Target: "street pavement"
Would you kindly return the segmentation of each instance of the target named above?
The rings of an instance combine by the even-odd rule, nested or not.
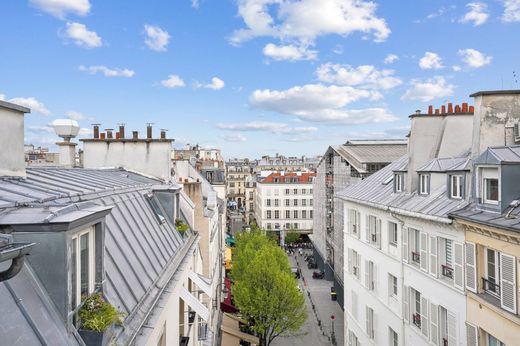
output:
[[[245,224],[243,221],[243,214],[238,212],[239,211],[228,211],[230,218],[230,229],[231,235],[235,236],[238,232],[242,231],[243,225]]]
[[[335,345],[339,345],[343,346],[344,339],[343,332],[343,312],[337,302],[331,301],[330,294],[330,289],[332,282],[323,279],[319,280],[311,278],[313,270],[309,270],[303,256],[295,254],[289,255],[292,265],[297,266],[301,269],[302,277],[298,282],[303,291],[306,302],[308,314],[307,320],[298,333],[293,336],[279,336],[273,341],[272,346],[312,346],[333,345],[331,338],[332,325],[330,316],[335,315],[334,326],[334,332],[336,341]],[[312,252],[306,250],[307,255]],[[320,326],[318,321],[322,321]],[[314,303],[314,309],[311,307]]]

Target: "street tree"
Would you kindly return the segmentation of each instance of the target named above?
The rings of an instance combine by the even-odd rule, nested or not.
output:
[[[232,277],[234,281],[232,289],[235,305],[249,322],[253,331],[259,336],[261,346],[268,346],[277,337],[283,334],[287,335],[298,331],[305,321],[307,317],[304,297],[297,286],[297,282],[291,272],[287,254],[264,235],[260,232],[251,232],[249,236],[237,238],[237,245],[233,262]]]

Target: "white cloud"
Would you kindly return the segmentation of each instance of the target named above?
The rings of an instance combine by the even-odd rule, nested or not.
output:
[[[194,8],[199,8],[199,0],[191,0],[191,6]]]
[[[18,97],[10,99],[6,99],[6,95],[4,94],[0,94],[0,100],[3,100],[26,107],[31,109],[32,112],[36,112],[46,116],[50,114],[52,113],[46,108],[44,104],[33,97]]]
[[[378,131],[378,130],[359,132],[350,132],[348,138],[367,139],[377,139],[381,138],[390,139],[390,138],[397,139],[402,139],[408,134],[410,130],[410,126],[399,126],[401,127],[388,128]]]
[[[291,127],[287,124],[283,123],[260,121],[252,121],[254,122],[240,123],[218,123],[216,126],[221,129],[236,131],[261,131],[270,132],[276,134],[297,134],[314,132],[318,130],[318,128],[310,126],[308,127]]]
[[[86,119],[86,116],[83,114],[79,112],[75,111],[67,111],[66,114],[69,118],[73,120],[80,121]]]
[[[145,44],[151,49],[158,52],[166,51],[169,42],[170,36],[168,32],[163,30],[158,26],[151,25],[145,24],[144,28],[146,35]]]
[[[89,13],[91,6],[89,0],[30,0],[30,4],[40,9],[41,10],[61,19],[65,18],[69,13],[81,16],[85,16]]]
[[[504,5],[504,10],[503,14],[501,18],[503,22],[519,22],[520,20],[520,0],[505,0],[503,1]]]
[[[183,87],[185,86],[185,82],[182,80],[180,76],[171,74],[173,75],[169,75],[167,79],[161,81],[162,86],[166,87],[167,88],[174,88]]]
[[[344,65],[327,63],[317,67],[316,74],[319,80],[325,82],[343,85],[354,86],[358,86],[363,88],[376,89],[391,89],[403,83],[399,78],[393,76],[394,71],[389,69],[377,70],[373,65],[362,65],[354,68],[349,65]]]
[[[353,124],[374,123],[392,121],[397,118],[382,108],[374,108],[354,110],[346,109],[345,106],[354,101],[365,98],[371,98],[375,95],[371,91],[360,89],[356,89],[349,86],[326,86],[319,84],[309,84],[302,86],[298,86],[285,90],[280,91],[267,89],[254,91],[250,98],[250,102],[253,107],[266,110],[295,116],[302,120],[317,122],[323,122],[335,124]]]
[[[248,139],[246,137],[240,134],[230,134],[226,135],[222,135],[221,138],[229,142],[244,142]]]
[[[308,47],[302,45],[298,46],[294,45],[276,45],[272,43],[268,43],[263,49],[263,54],[275,60],[288,60],[292,61],[301,60],[313,60],[317,59],[317,51],[313,50],[308,50]]]
[[[100,65],[92,66],[87,66],[81,65],[78,69],[83,72],[86,72],[90,74],[94,74],[101,73],[107,77],[124,77],[128,78],[132,77],[136,74],[133,70],[127,69],[113,68],[109,68],[105,66]]]
[[[391,32],[385,20],[375,15],[376,3],[360,0],[289,0],[285,1],[275,0],[238,0],[238,13],[244,21],[246,28],[235,31],[229,41],[233,44],[239,44],[252,38],[266,36],[279,38],[283,40],[295,40],[305,43],[312,43],[316,37],[331,34],[346,36],[355,32],[360,32],[366,34],[373,34],[375,41],[385,41]]]
[[[224,88],[225,86],[225,82],[219,78],[217,77],[213,77],[211,81],[211,83],[205,84],[198,82],[193,83],[193,87],[197,89],[201,88],[205,88],[215,90],[219,90]]]
[[[344,53],[344,47],[342,45],[338,44],[332,49],[333,54],[334,53],[340,55]]]
[[[436,53],[430,52],[426,52],[424,56],[420,59],[419,63],[419,67],[422,69],[439,69],[443,68],[442,61],[441,57]]]
[[[400,59],[399,58],[396,54],[389,54],[385,57],[384,62],[386,64],[391,64]]]
[[[93,134],[93,130],[89,128],[80,128],[79,133],[78,131],[78,136],[83,137],[91,136]]]
[[[456,72],[461,71],[461,67],[458,65],[453,65],[452,68],[452,70]]]
[[[66,25],[67,27],[64,35],[65,37],[73,40],[76,45],[81,47],[88,48],[94,48],[101,47],[103,43],[101,37],[98,36],[96,32],[88,30],[88,28],[83,24],[78,23],[74,22],[68,22]]]
[[[425,81],[415,80],[411,80],[412,88],[407,90],[401,98],[403,100],[419,100],[425,102],[429,101],[434,99],[453,95],[454,85],[447,83],[444,77],[440,76],[436,76],[436,77],[428,79]]]
[[[28,126],[27,130],[30,132],[35,133],[52,133],[54,134],[55,132],[52,126],[48,125],[44,126],[36,125],[30,125],[32,126]]]
[[[480,2],[473,2],[466,5],[469,10],[459,21],[463,23],[473,23],[474,26],[478,26],[484,24],[487,20],[489,16],[487,4]]]
[[[474,68],[479,68],[492,62],[492,56],[487,56],[480,52],[474,49],[469,48],[467,49],[462,49],[458,51],[458,55],[461,56],[462,61],[466,64],[467,67]]]

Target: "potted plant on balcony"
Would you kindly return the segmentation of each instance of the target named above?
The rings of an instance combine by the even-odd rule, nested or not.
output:
[[[86,298],[82,306],[79,311],[79,317],[81,325],[79,331],[84,343],[88,346],[101,346],[107,344],[111,337],[110,331],[115,323],[121,323],[121,313],[113,306],[104,299],[101,293],[96,293]]]
[[[189,228],[189,226],[180,219],[176,219],[175,222],[175,226],[177,230],[178,231],[182,234],[184,234]]]

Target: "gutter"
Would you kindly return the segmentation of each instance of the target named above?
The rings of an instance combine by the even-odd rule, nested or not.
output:
[[[416,212],[406,210],[399,208],[388,206],[383,205],[367,201],[360,200],[343,196],[337,196],[336,197],[343,200],[357,203],[385,211],[388,211],[392,213],[396,213],[401,215],[437,222],[445,224],[452,224],[453,220],[447,217],[442,217],[431,215],[424,214]]]

